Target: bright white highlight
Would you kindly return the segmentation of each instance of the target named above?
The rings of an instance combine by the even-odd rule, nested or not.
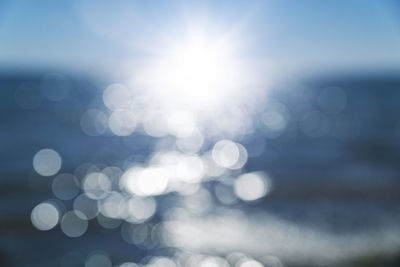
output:
[[[136,119],[134,115],[131,111],[127,110],[120,109],[115,111],[110,115],[108,124],[110,129],[115,135],[122,136],[127,136],[131,134],[132,134],[136,127]]]
[[[207,44],[202,40],[195,41],[192,41],[186,44],[176,52],[172,69],[169,73],[170,75],[168,79],[171,85],[175,87],[178,92],[183,94],[187,97],[204,101],[210,100],[213,90],[224,90],[230,79],[228,75],[228,65],[226,65],[228,60],[224,54],[224,47]]]
[[[129,89],[124,86],[125,85],[119,84],[111,84],[104,90],[103,95],[103,101],[106,107],[110,109],[110,110],[125,109],[129,108],[131,104],[131,97]]]
[[[104,174],[99,172],[95,172],[88,174],[84,179],[83,184],[82,186],[88,197],[94,199],[101,199],[105,197],[107,195],[111,188],[111,182],[109,178]]]
[[[51,176],[55,174],[60,170],[62,162],[60,155],[54,150],[52,149],[42,149],[36,153],[33,159],[33,166],[36,172],[41,175],[44,176]]]
[[[254,172],[250,173],[247,173],[239,176],[235,182],[234,185],[235,194],[241,199],[245,201],[252,201],[260,198],[266,195],[270,191],[271,187],[269,179],[264,173],[260,172]]]
[[[150,197],[142,198],[136,197],[132,197],[126,202],[125,207],[125,212],[124,217],[128,222],[135,223],[140,223],[145,221],[153,216],[156,211],[156,203],[154,199]]]
[[[167,170],[163,168],[157,167],[142,168],[140,167],[132,167],[122,176],[121,185],[124,189],[131,193],[135,194],[139,196],[144,196],[159,195],[163,193],[166,189],[168,185],[169,174]]]
[[[263,265],[259,262],[258,261],[249,259],[250,260],[245,260],[244,262],[240,264],[240,267],[263,267]]]
[[[209,39],[202,33],[193,31],[187,39],[169,47],[165,53],[140,70],[142,71],[132,79],[134,85],[138,87],[147,88],[153,97],[159,100],[161,105],[172,108],[178,106],[192,109],[193,110],[211,110],[218,107],[226,101],[226,97],[232,97],[232,93],[243,85],[243,69],[241,65],[233,52],[232,45],[232,40],[228,40],[221,38],[217,38],[213,40]]]
[[[212,157],[216,164],[222,167],[232,169],[239,169],[244,166],[247,161],[248,154],[246,149],[241,145],[237,143],[233,142],[229,140],[221,140],[215,144],[212,150]]]
[[[32,210],[31,215],[31,220],[33,225],[38,229],[43,231],[45,230],[49,230],[55,227],[57,224],[59,220],[60,215],[58,210],[53,204],[49,203],[42,203],[40,204],[39,204]]]

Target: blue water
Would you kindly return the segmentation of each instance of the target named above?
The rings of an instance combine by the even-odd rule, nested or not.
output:
[[[240,202],[229,208],[241,211],[250,218],[260,214],[268,215],[285,225],[293,225],[301,229],[306,228],[321,233],[346,237],[388,231],[395,233],[400,229],[400,164],[400,119],[398,115],[400,108],[400,80],[392,77],[371,77],[356,76],[310,79],[302,82],[286,83],[283,91],[279,85],[269,91],[271,99],[284,103],[292,113],[287,127],[279,137],[270,139],[260,127],[239,141],[250,151],[257,150],[257,145],[263,145],[264,149],[254,157],[250,157],[244,168],[248,171],[264,170],[272,179],[275,189],[265,198],[252,204]],[[30,223],[30,211],[40,202],[54,197],[51,192],[51,181],[36,174],[32,167],[32,158],[37,151],[45,147],[51,147],[62,155],[64,172],[73,172],[76,167],[85,162],[120,165],[129,157],[143,163],[154,149],[156,139],[141,133],[135,133],[127,137],[117,137],[110,134],[92,137],[85,134],[80,127],[80,117],[88,107],[102,108],[101,96],[106,80],[65,74],[69,81],[69,89],[67,97],[60,101],[52,101],[42,96],[40,86],[42,74],[0,74],[0,165],[0,266],[55,266],[66,253],[77,250],[84,258],[94,250],[105,250],[115,263],[126,261],[138,261],[147,255],[169,255],[183,243],[178,240],[174,249],[158,247],[148,248],[126,244],[121,238],[118,230],[104,230],[94,221],[90,221],[88,232],[78,239],[71,239],[62,234],[59,228],[46,232],[39,232]],[[320,91],[331,86],[338,86],[347,94],[346,108],[338,114],[324,116],[331,126],[328,132],[315,136],[306,135],[300,128],[303,105],[320,112],[317,100]],[[278,257],[289,265],[303,264],[304,259],[312,258],[312,253],[293,247],[293,251],[305,257],[297,262],[287,251]],[[160,215],[170,204],[174,205],[174,195],[158,197]],[[29,98],[21,100],[16,91],[22,84],[28,84],[31,89]],[[388,250],[385,237],[377,240],[377,253],[385,254]],[[217,208],[224,206],[213,196],[213,210],[204,217],[219,215]],[[394,236],[391,245],[394,254],[400,251],[399,238]],[[262,229],[262,220],[253,220],[253,227]],[[200,246],[192,249],[201,251],[218,250]],[[71,209],[72,201],[64,201],[67,209]],[[270,250],[279,255],[279,250],[272,246]],[[157,224],[161,217],[156,215],[153,220]],[[212,188],[212,181],[206,187]],[[372,237],[367,242],[375,242]],[[269,226],[265,224],[266,232]]]

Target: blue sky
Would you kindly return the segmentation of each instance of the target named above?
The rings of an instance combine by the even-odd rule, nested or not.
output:
[[[221,34],[236,32],[240,38],[243,53],[279,71],[326,69],[386,69],[391,70],[400,67],[400,5],[394,0],[339,0],[335,1],[309,0],[300,1],[290,0],[256,0],[240,1],[236,0],[204,1],[163,0],[147,1],[121,0],[117,1],[93,0],[72,0],[64,1],[42,0],[1,0],[0,5],[0,66],[89,68],[109,70],[118,68],[155,52],[166,39],[178,39],[192,24],[201,21],[209,31]]]

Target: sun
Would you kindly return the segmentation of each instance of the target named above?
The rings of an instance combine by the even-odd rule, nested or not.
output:
[[[175,52],[172,59],[172,66],[170,74],[170,79],[171,85],[175,86],[176,90],[188,97],[200,98],[197,100],[211,100],[211,98],[215,97],[215,93],[220,93],[220,91],[225,90],[232,78],[229,74],[231,70],[229,63],[232,60],[226,55],[224,47],[210,43],[207,43],[202,40],[198,40],[189,42]]]
[[[222,104],[236,91],[241,84],[241,77],[243,77],[243,69],[240,64],[240,59],[235,55],[233,47],[234,41],[221,38],[211,38],[203,34],[197,34],[192,32],[187,38],[173,42],[173,44],[165,48],[165,53],[153,59],[139,75],[142,80],[141,85],[146,87],[147,92],[151,94],[151,98],[158,99],[162,106],[183,106],[186,108],[201,110],[211,110]]]

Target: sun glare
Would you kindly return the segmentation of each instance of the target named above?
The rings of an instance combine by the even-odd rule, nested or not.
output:
[[[230,79],[229,74],[232,70],[229,65],[229,63],[232,59],[227,56],[224,52],[225,48],[220,46],[209,44],[199,41],[197,42],[192,42],[183,47],[174,55],[171,72],[169,77],[171,85],[172,85],[176,88],[177,92],[182,94],[189,98],[192,97],[199,100],[209,101],[216,97],[215,93],[220,93],[229,87]]]
[[[139,78],[141,87],[146,87],[152,94],[152,98],[158,98],[163,106],[167,105],[176,107],[179,106],[189,107],[193,109],[212,109],[221,104],[228,98],[232,97],[232,93],[241,85],[241,79],[243,72],[232,48],[232,40],[229,42],[225,40],[212,40],[201,35],[197,36],[193,34],[190,38],[176,43],[168,48],[166,53],[152,61],[145,69]]]

